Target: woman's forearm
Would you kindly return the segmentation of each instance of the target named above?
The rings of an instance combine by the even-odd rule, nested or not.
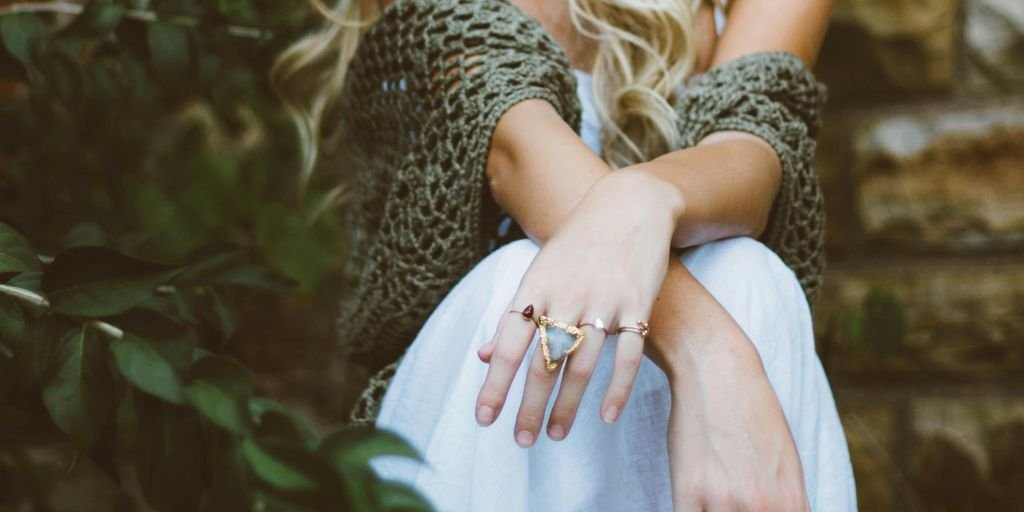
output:
[[[578,138],[547,102],[532,100],[513,107],[500,121],[494,135],[488,166],[488,174],[493,194],[498,202],[521,226],[528,235],[542,245],[569,219],[575,206],[594,184],[611,173],[611,169]],[[650,316],[651,335],[644,351],[671,377],[688,367],[694,351],[706,345],[698,342],[687,344],[686,352],[680,351],[682,340],[708,340],[711,333],[696,332],[700,325],[708,325],[708,316],[718,316],[724,321],[732,321],[716,301],[676,258],[671,257],[666,275]],[[662,187],[668,192],[662,196],[652,195],[649,200],[663,202],[670,210],[676,204],[672,187]],[[709,140],[708,158],[718,155],[725,147],[710,147],[714,141]],[[616,177],[627,178],[626,174],[619,172]],[[622,197],[632,197],[625,192]]]
[[[782,177],[781,165],[775,152],[766,142],[752,135],[738,132],[718,132],[709,136],[694,147],[669,153],[651,161],[621,170],[638,173],[653,178],[654,185],[677,190],[683,205],[674,209],[675,229],[671,244],[678,248],[691,247],[712,241],[735,236],[759,237],[766,224]]]

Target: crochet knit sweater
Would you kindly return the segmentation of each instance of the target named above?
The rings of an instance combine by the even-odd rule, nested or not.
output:
[[[345,217],[351,222],[349,289],[339,320],[339,335],[346,354],[376,369],[400,357],[430,314],[452,287],[495,246],[494,228],[501,211],[489,196],[485,172],[491,136],[500,117],[515,104],[532,97],[548,101],[571,127],[579,128],[580,114],[574,77],[565,54],[538,22],[503,0],[397,0],[363,36],[349,69],[339,104],[342,171],[353,177],[354,198]],[[755,134],[772,144],[783,164],[783,181],[763,240],[795,271],[810,301],[816,296],[823,264],[822,199],[811,163],[824,89],[794,56],[773,52],[736,59],[690,81],[678,100],[679,128],[687,147],[714,131],[739,130]]]

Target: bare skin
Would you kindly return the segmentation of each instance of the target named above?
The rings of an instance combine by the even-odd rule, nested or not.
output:
[[[789,428],[753,345],[729,315],[670,252],[671,248],[688,247],[732,236],[757,236],[763,229],[782,175],[778,157],[764,141],[747,134],[731,132],[714,133],[692,149],[678,151],[615,173],[589,149],[546,102],[536,100],[516,105],[500,120],[494,136],[487,170],[496,199],[543,248],[524,278],[512,306],[530,304],[554,318],[573,323],[600,317],[611,325],[649,317],[652,332],[647,344],[628,332],[620,336],[612,379],[599,414],[607,421],[615,421],[625,406],[643,353],[652,358],[669,376],[673,400],[668,441],[675,510],[801,510],[807,507],[800,464]],[[713,66],[748,53],[770,50],[788,51],[811,63],[821,42],[830,6],[829,0],[735,0],[726,33],[716,40],[707,8],[699,16],[702,47],[701,61]],[[510,315],[503,319],[494,338],[479,354],[491,366],[478,400],[477,420],[488,426],[498,415],[534,332],[531,324]],[[568,435],[603,341],[603,332],[587,328],[588,341],[570,359],[546,430],[556,441]],[[531,361],[523,403],[518,413],[515,432],[518,444],[530,447],[537,438],[557,375],[544,372],[539,356]],[[539,20],[566,49],[574,66],[586,69],[593,50],[574,32],[562,2],[523,0],[512,2]],[[542,209],[532,207],[539,203],[558,206]]]

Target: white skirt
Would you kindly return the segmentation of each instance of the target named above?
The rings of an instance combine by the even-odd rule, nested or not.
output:
[[[513,441],[513,428],[525,381],[526,365],[520,369],[499,419],[491,427],[480,428],[474,420],[475,401],[488,369],[475,352],[492,337],[525,272],[540,248],[530,240],[521,240],[499,249],[477,265],[438,306],[407,352],[383,400],[376,426],[398,432],[424,455],[426,464],[391,458],[378,459],[374,465],[383,477],[408,483],[424,494],[441,511],[525,512],[570,511],[658,512],[672,510],[666,436],[671,399],[666,375],[645,357],[625,411],[613,425],[600,421],[598,410],[613,367],[615,337],[605,344],[569,436],[561,442],[550,441],[542,432],[533,448],[522,449]],[[685,252],[680,260],[725,308],[754,342],[796,440],[812,508],[820,512],[856,510],[854,482],[844,434],[826,378],[815,351],[810,312],[803,292],[793,273],[764,245],[746,237],[709,243]]]

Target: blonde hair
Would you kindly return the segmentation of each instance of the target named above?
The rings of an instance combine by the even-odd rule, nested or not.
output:
[[[603,156],[614,168],[648,160],[677,145],[676,115],[671,106],[676,91],[693,69],[696,61],[695,34],[695,7],[690,0],[568,0],[572,22],[583,36],[595,40],[597,47],[592,74],[593,93],[604,136],[602,144]],[[349,62],[363,33],[382,14],[377,0],[339,0],[333,9],[317,0],[310,0],[325,19],[324,26],[291,45],[278,58],[272,70],[272,82],[297,127],[302,153],[300,189],[307,184],[320,152],[321,127],[325,112],[340,94]]]

